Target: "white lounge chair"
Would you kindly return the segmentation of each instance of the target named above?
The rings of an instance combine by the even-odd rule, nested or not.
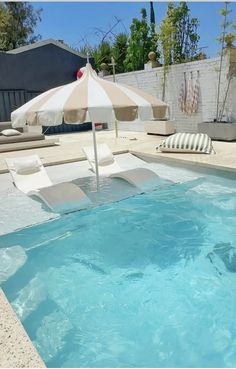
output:
[[[156,173],[149,169],[145,168],[136,168],[127,170],[120,167],[116,161],[109,147],[105,144],[98,144],[97,147],[99,174],[115,178],[119,178],[124,180],[128,182],[138,188],[142,190],[147,190],[155,187],[158,183],[159,178]],[[88,147],[84,147],[83,150],[91,166],[91,169],[95,172],[94,148],[91,146]]]
[[[40,159],[37,155],[35,155],[17,158],[10,158],[6,159],[6,162],[14,183],[17,188],[29,196],[36,196],[42,200],[49,208],[55,212],[65,213],[86,208],[92,203],[86,195],[79,187],[72,183],[61,183],[53,185]]]
[[[79,210],[88,208],[89,205],[91,205],[91,201],[81,189],[76,185],[72,183],[68,182],[64,182],[62,183],[56,184],[49,187],[45,187],[38,190],[31,191],[29,196],[35,196],[39,198],[52,210],[57,213],[66,213]]]
[[[148,190],[152,189],[158,185],[159,183],[159,176],[151,170],[146,168],[136,168],[132,169],[116,173],[110,175],[111,178],[119,178],[127,181],[128,182],[141,190]]]
[[[109,147],[105,144],[99,144],[98,146],[97,144],[98,165],[100,175],[109,176],[113,173],[116,173],[122,171],[122,169],[116,161]],[[82,149],[91,167],[91,169],[94,173],[96,171],[95,166],[94,150],[93,146],[87,146]]]
[[[29,195],[32,190],[39,190],[40,188],[52,186],[53,184],[49,178],[45,169],[40,159],[37,155],[30,155],[32,156],[27,156],[15,158],[9,158],[5,160],[11,175],[12,175],[13,181],[16,187],[23,192]]]

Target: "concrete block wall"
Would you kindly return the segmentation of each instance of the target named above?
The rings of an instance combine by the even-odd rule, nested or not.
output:
[[[198,123],[202,122],[213,121],[216,117],[217,88],[219,72],[220,58],[214,58],[170,66],[167,76],[165,101],[170,105],[170,119],[174,121],[177,132],[196,132]],[[142,89],[158,98],[162,99],[163,73],[163,67],[158,67],[151,70],[145,70],[115,75],[117,82],[133,86]],[[186,73],[186,79],[190,78],[192,73],[193,80],[199,76],[200,88],[200,92],[198,110],[196,114],[189,116],[179,110],[179,98],[181,85],[184,78],[184,73]],[[227,102],[225,110],[226,114],[225,119],[236,119],[236,78],[231,80]],[[223,70],[221,80],[221,99],[222,101],[228,84],[229,56],[226,51],[223,61]],[[119,122],[119,129],[130,130],[144,131],[144,122],[136,121],[131,123],[123,122]],[[105,79],[112,81],[112,76],[106,76]]]

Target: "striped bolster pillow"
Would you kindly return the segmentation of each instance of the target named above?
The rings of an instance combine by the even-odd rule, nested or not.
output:
[[[188,133],[177,133],[170,136],[161,142],[158,148],[163,152],[181,152],[198,153],[202,153],[211,154],[214,150],[212,145],[211,138],[207,134],[199,133],[192,134]]]

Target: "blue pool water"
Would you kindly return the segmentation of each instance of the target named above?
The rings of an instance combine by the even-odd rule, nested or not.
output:
[[[205,178],[184,184],[168,184],[155,191],[66,216],[49,222],[0,237],[1,253],[4,267],[0,273],[2,287],[47,366],[52,367],[236,367],[236,202],[234,188],[229,187],[226,191],[206,191],[210,184]]]

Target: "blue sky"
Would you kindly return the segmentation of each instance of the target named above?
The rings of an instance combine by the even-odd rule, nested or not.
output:
[[[37,27],[36,32],[42,35],[42,39],[52,38],[57,39],[61,39],[71,46],[76,47],[82,46],[85,40],[92,45],[98,43],[101,38],[101,33],[97,32],[97,29],[108,30],[115,22],[115,16],[122,21],[114,30],[115,34],[126,30],[129,31],[129,27],[134,17],[140,17],[140,8],[145,7],[149,12],[149,2],[134,2],[51,2],[33,3],[34,7],[43,9],[41,22]],[[200,22],[199,31],[200,37],[199,47],[207,47],[202,50],[210,57],[217,56],[219,46],[215,39],[219,34],[220,30],[219,26],[220,22],[220,17],[217,11],[222,8],[224,2],[189,2],[188,4],[191,10],[191,15],[198,18]],[[154,2],[154,6],[156,15],[156,20],[157,26],[165,15],[167,3],[163,2]],[[231,3],[230,8],[232,11],[230,17],[236,19],[236,3]]]

